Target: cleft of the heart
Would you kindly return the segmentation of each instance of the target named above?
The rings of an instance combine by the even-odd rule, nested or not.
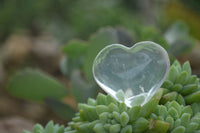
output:
[[[170,63],[168,55],[164,48],[157,44],[153,42],[147,41],[143,41],[145,42],[140,42],[131,47],[130,48],[120,44],[115,44],[109,45],[100,51],[96,57],[93,64],[93,72],[94,78],[98,84],[102,89],[113,97],[120,102],[124,101],[126,105],[130,107],[136,105],[142,105],[146,103],[157,91],[160,87],[164,81],[169,71]],[[119,98],[120,93],[123,93],[125,99],[123,100]]]

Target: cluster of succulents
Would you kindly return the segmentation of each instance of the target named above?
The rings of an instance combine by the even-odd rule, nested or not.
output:
[[[184,63],[182,67],[178,61],[175,61],[171,67],[170,68],[167,79],[165,81],[162,86],[163,89],[164,87],[164,95],[159,103],[164,104],[168,101],[171,101],[176,100],[179,104],[184,105],[190,105],[193,103],[198,102],[196,103],[200,102],[200,97],[199,99],[200,93],[200,91],[199,80],[196,75],[192,75],[190,64],[188,61]]]
[[[145,105],[141,106],[140,105],[129,108],[123,103],[118,102],[113,98],[109,95],[106,95],[99,93],[96,99],[97,100],[89,98],[87,104],[78,104],[79,111],[72,120],[72,121],[68,123],[68,127],[61,126],[55,125],[51,122],[44,128],[38,125],[34,126],[33,133],[200,133],[200,104],[198,103],[200,99],[199,94],[200,96],[199,79],[195,75],[191,75],[191,70],[189,62],[184,63],[182,67],[178,61],[175,61],[171,67],[168,76],[166,80],[156,94]],[[24,133],[29,133],[28,131],[24,131]]]
[[[44,127],[41,126],[43,125],[37,124],[33,127],[33,133],[64,133],[65,132],[65,128],[62,124],[62,126],[60,126],[57,124],[54,125],[53,121],[51,121]],[[24,130],[23,133],[32,133],[26,130]]]

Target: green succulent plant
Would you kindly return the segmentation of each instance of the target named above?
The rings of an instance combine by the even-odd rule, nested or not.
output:
[[[64,128],[64,126],[53,125],[53,121],[49,122],[45,128],[37,124],[33,129],[33,133],[200,133],[200,97],[198,97],[199,93],[199,80],[196,76],[191,74],[191,68],[189,62],[185,62],[182,67],[179,62],[175,61],[170,68],[168,76],[166,80],[158,91],[146,104],[142,106],[138,105],[130,108],[126,106],[123,102],[121,103],[117,101],[109,95],[106,95],[99,93],[96,99],[89,98],[87,104],[80,103],[78,106],[79,112],[75,114],[75,116],[72,121],[68,123],[68,127]],[[22,133],[30,133],[29,131],[25,131]]]
[[[196,75],[192,75],[190,64],[188,61],[183,64],[183,66],[182,67],[178,61],[175,61],[170,68],[167,79],[165,81],[162,86],[163,89],[164,87],[164,95],[159,103],[164,104],[168,101],[172,101],[175,100],[180,104],[185,105],[189,105],[196,102],[200,102],[199,95],[200,97],[200,91],[199,80]]]
[[[44,127],[41,126],[43,125],[37,124],[33,127],[33,133],[64,133],[65,132],[65,128],[62,124],[61,126],[57,124],[54,125],[53,121],[51,121]],[[30,132],[25,130],[21,133],[32,133]]]

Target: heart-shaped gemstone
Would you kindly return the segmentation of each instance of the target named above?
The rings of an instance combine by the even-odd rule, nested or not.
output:
[[[157,44],[153,42],[147,41],[143,41],[145,42],[140,42],[136,44],[130,48],[124,46],[120,44],[113,44],[108,46],[101,50],[94,60],[93,67],[93,74],[96,81],[103,90],[112,96],[116,99],[121,102],[120,93],[124,93],[124,101],[126,105],[130,107],[136,105],[142,105],[146,103],[156,92],[160,87],[164,81],[169,71],[170,63],[168,55],[164,48]]]

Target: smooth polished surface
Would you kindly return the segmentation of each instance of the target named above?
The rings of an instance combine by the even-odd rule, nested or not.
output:
[[[101,50],[95,59],[93,65],[93,74],[96,81],[103,90],[112,96],[116,99],[121,102],[122,100],[116,95],[119,91],[124,93],[124,101],[128,107],[140,104],[141,105],[145,104],[156,92],[160,87],[164,81],[166,77],[169,70],[170,64],[168,55],[164,48],[157,44],[149,41],[141,42],[136,44],[130,48],[124,46],[120,44],[113,44],[108,46]]]

